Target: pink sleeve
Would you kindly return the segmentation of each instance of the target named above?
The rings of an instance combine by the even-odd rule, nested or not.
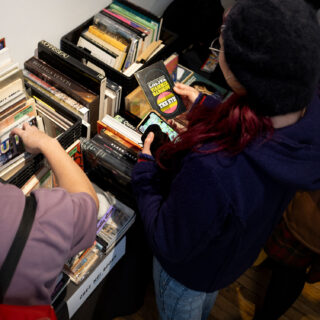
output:
[[[37,221],[42,223],[43,227],[50,229],[47,234],[55,234],[56,236],[57,246],[63,238],[65,242],[59,246],[68,246],[68,258],[71,257],[80,251],[89,247],[93,244],[96,235],[97,213],[97,207],[92,197],[86,193],[74,193],[72,194],[61,188],[55,188],[51,189],[39,189],[34,191],[37,201]],[[53,231],[51,226],[55,226]]]

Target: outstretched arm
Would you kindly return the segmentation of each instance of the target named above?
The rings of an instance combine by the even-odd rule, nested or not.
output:
[[[98,208],[99,206],[99,202],[95,191],[89,179],[83,171],[64,150],[56,139],[52,138],[40,131],[35,126],[31,126],[27,123],[24,123],[22,128],[14,128],[10,134],[17,134],[23,141],[26,151],[33,154],[41,153],[46,157],[57,180],[58,186],[63,188],[71,193],[86,192],[93,198]]]

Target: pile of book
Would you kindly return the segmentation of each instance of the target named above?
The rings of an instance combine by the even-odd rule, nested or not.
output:
[[[132,74],[131,70],[138,66],[141,61],[147,60],[150,56],[163,47],[162,41],[159,39],[162,23],[162,19],[153,19],[128,5],[125,1],[113,1],[110,5],[103,9],[93,17],[92,24],[82,31],[78,40],[77,45],[107,65],[119,71],[123,72],[127,75]],[[86,61],[88,66],[94,67],[90,61]],[[131,65],[138,63],[135,67]]]
[[[65,108],[81,119],[82,123],[82,131],[84,136],[88,137],[96,132],[96,122],[106,114],[113,114],[117,112],[120,106],[121,92],[121,87],[110,80],[107,81],[105,76],[86,66],[76,59],[62,51],[46,41],[43,40],[38,43],[37,54],[26,61],[25,60],[23,73],[26,86],[30,91],[36,102],[37,108],[49,118],[58,126],[66,130],[71,126],[70,122],[66,117],[60,116],[56,107]],[[53,109],[55,112],[49,112]]]
[[[22,126],[22,123],[27,121],[31,124],[37,125],[37,115],[34,100],[29,98],[26,92],[23,77],[22,71],[19,67],[18,63],[12,60],[8,46],[0,50],[0,141],[1,145],[0,152],[0,178],[4,180],[8,180],[25,165],[30,155],[25,152],[21,139],[17,135],[13,136],[10,134],[13,128]]]
[[[137,155],[141,148],[141,134],[136,131],[126,120],[119,115],[112,117],[107,115],[100,121],[98,121],[98,133],[91,139],[85,139],[82,143],[83,155],[86,162],[91,169],[96,170],[100,170],[102,179],[109,179],[112,184],[116,184],[126,192],[131,192],[131,178],[132,170],[137,160]]]

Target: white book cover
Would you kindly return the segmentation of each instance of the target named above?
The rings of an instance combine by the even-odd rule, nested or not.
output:
[[[0,90],[0,108],[8,102],[14,99],[19,96],[22,96],[24,93],[24,85],[21,79],[19,78],[9,84],[5,87],[1,89]]]
[[[91,55],[95,57],[103,62],[108,65],[112,67],[116,67],[116,63],[117,59],[116,57],[101,49],[84,38],[80,36],[79,40],[78,41],[77,46],[87,49]]]
[[[111,116],[110,115],[106,115],[102,120],[102,122],[109,126],[116,131],[123,135],[128,137],[131,140],[137,144],[141,146],[142,146],[141,135],[141,134],[136,131],[131,129],[125,125],[115,119]]]
[[[17,62],[13,62],[13,61],[1,67],[0,68],[0,77],[1,77],[15,69],[18,69],[19,67],[19,63]]]
[[[10,53],[8,47],[6,47],[0,50],[0,68],[10,63],[11,61],[12,63],[12,57],[11,59]]]

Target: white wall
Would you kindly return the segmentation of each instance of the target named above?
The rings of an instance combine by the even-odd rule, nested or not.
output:
[[[112,0],[96,0],[92,1],[84,0],[56,0],[52,1],[46,0],[2,0],[1,6],[0,31],[0,38],[5,37],[7,46],[11,53],[12,58],[16,61],[23,67],[23,62],[34,55],[34,50],[36,49],[38,41],[45,40],[60,48],[60,38],[68,32],[109,4]]]
[[[2,0],[0,8],[1,13],[0,24],[0,38],[5,37],[7,46],[11,53],[12,58],[19,63],[22,69],[23,63],[34,54],[38,41],[45,40],[60,48],[60,41],[61,37],[105,7],[112,1],[110,0],[56,0],[52,1],[46,0]],[[162,15],[163,11],[172,0],[130,0],[133,2],[149,10],[157,15]]]
[[[12,58],[19,63],[22,69],[23,63],[34,54],[38,41],[45,40],[60,48],[60,41],[61,37],[105,7],[112,1],[110,0],[56,0],[52,1],[46,0],[2,0],[0,8],[1,13],[0,24],[0,38],[5,37],[7,46],[11,53]],[[166,8],[173,0],[129,0],[161,17]],[[232,2],[235,0],[222,0],[222,4]]]

